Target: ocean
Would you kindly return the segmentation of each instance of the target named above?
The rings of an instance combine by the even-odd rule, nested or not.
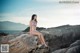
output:
[[[23,31],[21,30],[0,30],[0,33],[5,33],[13,35],[18,35]]]

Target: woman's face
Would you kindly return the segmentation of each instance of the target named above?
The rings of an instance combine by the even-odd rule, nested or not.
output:
[[[37,19],[37,16],[34,16],[34,20]]]

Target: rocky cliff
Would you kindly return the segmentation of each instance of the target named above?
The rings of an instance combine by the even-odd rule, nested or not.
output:
[[[63,25],[65,26],[54,27],[56,28],[51,28],[43,29],[39,30],[43,35],[45,39],[49,46],[49,49],[37,49],[36,47],[38,42],[38,38],[35,36],[30,36],[26,31],[26,30],[21,34],[20,35],[20,36],[12,38],[9,37],[9,41],[8,41],[10,45],[10,53],[80,53],[80,25],[73,26],[69,25]]]

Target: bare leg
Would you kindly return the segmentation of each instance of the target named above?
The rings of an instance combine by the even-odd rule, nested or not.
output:
[[[41,44],[45,44],[45,46],[47,46],[45,42],[45,40],[42,34],[40,34],[40,36]]]
[[[43,36],[42,33],[41,33],[37,31],[32,33],[37,36],[38,36],[40,43],[46,45],[44,46],[48,46],[46,44]]]

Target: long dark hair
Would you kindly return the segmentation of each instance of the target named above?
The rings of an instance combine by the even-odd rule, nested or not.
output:
[[[38,16],[35,14],[33,14],[31,18],[31,22],[33,20],[35,16]],[[37,22],[36,18],[35,21]]]

